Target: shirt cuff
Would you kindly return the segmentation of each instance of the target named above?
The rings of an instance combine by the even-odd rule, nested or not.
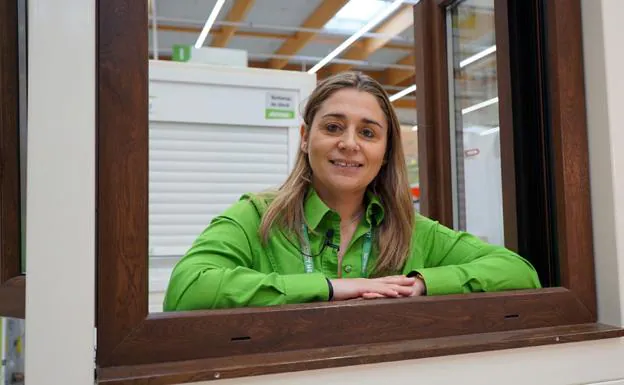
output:
[[[286,297],[286,303],[290,304],[311,302],[318,301],[327,301],[329,297],[329,287],[325,276],[321,273],[305,273],[301,274],[282,275],[284,284]]]
[[[457,275],[457,273],[453,268],[453,266],[441,266],[443,267],[427,268],[422,268],[416,270],[423,278],[426,288],[427,296],[435,295],[460,294],[464,292],[463,287]]]

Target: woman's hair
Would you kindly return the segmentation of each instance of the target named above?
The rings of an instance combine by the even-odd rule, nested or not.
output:
[[[323,103],[336,92],[343,89],[355,89],[375,96],[386,117],[388,126],[388,137],[384,163],[375,179],[369,184],[368,189],[379,197],[384,208],[384,219],[375,233],[378,257],[373,274],[380,275],[398,271],[402,268],[409,253],[410,244],[414,223],[414,214],[407,175],[407,169],[401,139],[400,123],[386,93],[380,84],[369,76],[355,72],[344,72],[327,78],[320,82],[310,96],[303,113],[304,135],[308,136],[315,116]],[[304,202],[311,183],[312,170],[306,153],[299,148],[294,168],[286,180],[277,191],[275,197],[269,205],[262,219],[259,232],[262,240],[266,243],[274,226],[296,233],[301,240],[301,224],[305,221],[304,212]]]

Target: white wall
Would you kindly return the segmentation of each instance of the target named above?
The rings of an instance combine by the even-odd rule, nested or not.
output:
[[[95,293],[94,247],[95,241],[95,0],[28,0],[29,63],[27,193],[27,234],[26,247],[28,279],[26,290],[26,339],[25,350],[26,384],[31,385],[62,383],[68,385],[84,385],[93,383],[93,337]]]
[[[622,126],[624,119],[624,78],[621,73],[624,66],[624,51],[622,47],[624,4],[621,0],[583,0],[584,56],[585,60],[587,105],[589,132],[591,189],[593,212],[593,228],[595,235],[595,261],[597,268],[597,291],[599,299],[599,319],[606,323],[623,324],[624,320],[624,154],[621,147],[624,142],[624,133]]]
[[[28,209],[27,247],[29,279],[27,293],[26,377],[29,385],[46,385],[57,382],[66,385],[87,385],[93,382],[92,332],[94,297],[94,161],[86,152],[92,151],[94,136],[94,1],[60,0],[53,5],[47,0],[30,0],[30,79]],[[624,83],[617,70],[624,67],[624,55],[617,41],[624,32],[624,3],[620,0],[583,0],[584,10],[589,119],[596,253],[600,316],[602,322],[622,323],[624,306],[623,270],[624,254],[619,244],[624,237],[624,224],[618,216],[624,209],[624,179],[620,174],[624,164],[624,151],[618,151],[616,143],[624,143],[618,123],[624,119]],[[221,384],[367,384],[390,383],[445,384],[577,384],[624,379],[624,338],[598,341],[378,364],[228,380],[222,380]],[[67,47],[71,47],[71,54],[61,54]]]

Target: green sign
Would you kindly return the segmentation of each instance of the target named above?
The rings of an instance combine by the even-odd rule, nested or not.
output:
[[[172,46],[172,61],[182,62],[186,62],[187,61],[191,58],[191,45],[176,44]]]
[[[269,108],[265,110],[265,118],[268,119],[293,119],[295,118],[295,114],[293,110],[289,110],[271,109]]]
[[[295,119],[295,95],[290,93],[276,92],[268,92],[266,96],[265,119]]]

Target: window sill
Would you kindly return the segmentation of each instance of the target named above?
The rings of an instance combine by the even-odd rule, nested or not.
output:
[[[7,281],[0,285],[0,314],[5,317],[18,318],[25,319],[25,292],[26,280],[25,276],[17,276]]]
[[[114,385],[131,384],[165,385],[286,372],[290,372],[374,363],[497,350],[603,339],[620,337],[624,336],[624,329],[617,327],[595,323],[583,324],[448,337],[358,345],[353,345],[265,354],[245,355],[168,363],[112,367],[98,370],[98,384]]]

